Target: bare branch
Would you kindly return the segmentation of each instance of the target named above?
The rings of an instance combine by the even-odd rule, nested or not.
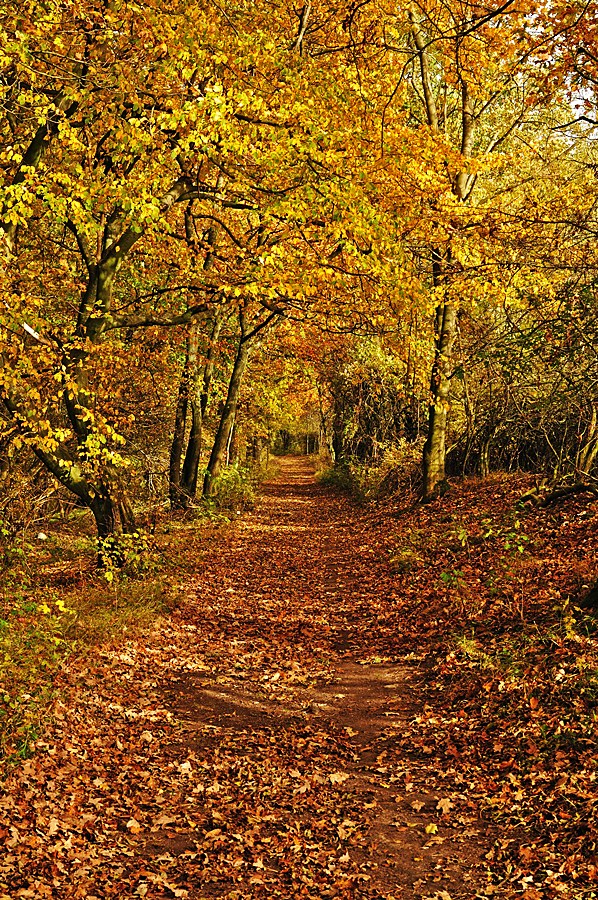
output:
[[[291,49],[295,52],[298,52],[301,57],[303,54],[303,42],[306,31],[311,10],[311,4],[310,0],[306,0],[301,12],[297,37]]]

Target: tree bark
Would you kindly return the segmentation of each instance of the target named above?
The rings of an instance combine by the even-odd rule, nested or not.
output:
[[[343,425],[342,421],[335,420],[333,423],[332,440],[332,448],[334,456],[334,464],[336,468],[341,468],[347,464],[344,444]]]
[[[490,446],[492,435],[492,433],[483,436],[478,459],[477,471],[479,476],[484,478],[488,477],[490,470]]]
[[[195,340],[195,377],[192,378],[190,395],[191,415],[191,427],[182,472],[181,484],[183,500],[187,504],[195,498],[197,490],[198,475],[202,446],[202,430],[204,417],[206,413],[213,374],[217,343],[223,321],[223,316],[217,313],[214,319],[202,377],[197,362],[197,336]]]
[[[423,474],[424,478],[423,499],[427,501],[443,492],[446,481],[446,441],[450,396],[453,347],[457,332],[457,309],[454,301],[446,298],[436,310],[434,358],[430,384],[430,401],[427,438],[424,446],[423,461]],[[440,120],[428,62],[428,43],[420,28],[416,10],[409,11],[413,38],[419,61],[424,104],[428,125],[433,134],[438,135],[440,130]],[[466,158],[472,155],[475,124],[474,109],[468,83],[459,75],[461,91],[461,130],[460,153]],[[450,258],[450,244],[444,252],[436,246],[432,250],[432,266],[433,282],[435,286],[447,283]],[[468,200],[475,183],[475,176],[463,170],[451,177],[451,190],[462,203]]]
[[[205,497],[212,496],[215,480],[224,466],[229,438],[234,424],[242,381],[247,365],[251,346],[251,342],[242,335],[240,339],[231,375],[226,399],[211,453],[204,480],[203,493]]]
[[[189,381],[190,375],[189,370],[190,356],[188,339],[187,344],[185,362],[179,386],[172,443],[169,462],[169,496],[172,509],[182,508],[181,469],[181,461],[183,452],[189,395]]]
[[[120,495],[117,501],[117,509],[122,531],[124,533],[133,533],[136,529],[136,522],[133,507],[130,498],[127,493],[123,491]]]
[[[430,388],[431,397],[429,411],[428,435],[424,446],[423,461],[424,487],[423,496],[426,501],[438,496],[443,490],[446,480],[445,470],[447,425],[450,402],[452,353],[457,329],[457,311],[453,302],[445,302],[436,312],[436,333],[434,363],[432,369]]]
[[[580,605],[582,609],[589,609],[594,613],[598,612],[598,580],[585,595],[581,600]]]
[[[187,507],[195,493],[195,489],[197,478],[197,471],[201,449],[202,417],[199,399],[200,391],[199,387],[200,377],[198,360],[199,324],[195,322],[190,325],[187,346],[187,368],[188,406],[191,416],[191,424],[182,471],[179,476],[180,494],[180,501],[182,506]],[[180,457],[178,461],[180,467]]]
[[[590,475],[593,467],[598,456],[598,405],[593,402],[592,407],[590,420],[583,436],[583,443],[577,454],[576,463],[576,471],[586,476]]]
[[[90,503],[90,507],[95,521],[99,540],[103,540],[115,533],[116,524],[115,507],[109,492],[104,489],[102,493],[97,493]]]

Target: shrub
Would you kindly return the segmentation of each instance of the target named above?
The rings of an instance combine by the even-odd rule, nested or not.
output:
[[[254,473],[247,468],[233,465],[224,469],[214,480],[210,502],[217,508],[232,510],[238,510],[252,507],[255,501],[255,485],[256,479]]]

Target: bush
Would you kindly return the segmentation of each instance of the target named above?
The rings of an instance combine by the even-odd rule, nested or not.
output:
[[[233,465],[224,469],[214,480],[209,503],[220,509],[237,510],[251,508],[255,501],[255,489],[256,477],[254,472],[247,468]]]
[[[320,483],[332,486],[348,494],[361,503],[400,493],[410,493],[421,487],[421,463],[422,449],[421,442],[411,442],[402,441],[397,445],[386,448],[379,462],[375,464],[367,464],[354,460],[345,464],[322,470],[317,476]]]
[[[154,567],[153,546],[150,535],[143,531],[138,531],[113,534],[97,541],[98,559],[105,578],[109,582],[113,580],[117,572],[127,575],[135,575],[145,572]]]

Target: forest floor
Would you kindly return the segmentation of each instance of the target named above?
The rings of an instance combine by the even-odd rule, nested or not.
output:
[[[363,898],[369,900],[467,900],[474,898],[592,898],[598,896],[597,820],[598,816],[596,703],[598,699],[598,656],[591,623],[568,603],[590,576],[598,547],[596,508],[585,498],[574,498],[553,511],[521,510],[517,504],[526,480],[503,476],[457,486],[442,503],[398,509],[396,502],[364,508],[315,481],[308,459],[285,458],[278,477],[263,487],[256,509],[227,527],[205,529],[178,609],[134,636],[66,660],[56,678],[51,716],[30,757],[9,769],[0,799],[0,898],[188,897],[192,900],[260,898]]]

